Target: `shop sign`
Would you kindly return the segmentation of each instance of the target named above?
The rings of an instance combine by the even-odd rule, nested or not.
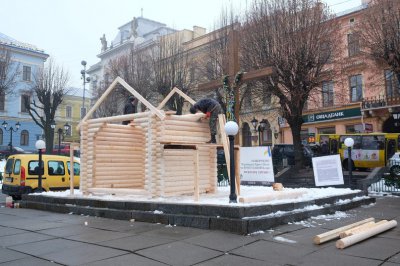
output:
[[[361,112],[360,108],[351,108],[353,109],[348,109],[329,112],[317,113],[313,114],[305,115],[302,116],[304,124],[305,123],[309,123],[325,121],[347,118],[348,118],[361,116]]]

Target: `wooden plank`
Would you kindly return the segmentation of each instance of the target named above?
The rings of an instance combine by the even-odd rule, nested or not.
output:
[[[83,123],[87,121],[89,117],[91,117],[93,113],[99,106],[113,89],[114,89],[115,85],[119,82],[117,77],[117,79],[115,79],[105,91],[102,95],[97,101],[94,105],[88,112],[85,116],[77,126],[77,130],[79,130],[82,124]]]
[[[235,176],[236,188],[236,192],[237,196],[240,196],[240,192],[241,190],[240,188],[241,184],[240,179],[240,149],[234,151],[235,155]]]
[[[89,188],[88,191],[92,193],[107,194],[113,194],[132,195],[148,195],[148,193],[146,190],[142,189],[115,189],[109,188],[111,189],[93,188]]]
[[[130,92],[134,95],[136,99],[137,99],[143,104],[154,114],[161,120],[164,120],[165,116],[162,112],[155,107],[149,102],[141,95],[128,84],[121,78],[119,77],[117,77],[118,82],[123,86]]]
[[[218,120],[220,129],[221,137],[221,141],[223,145],[224,152],[226,163],[227,168],[227,172],[230,179],[230,158],[229,153],[230,155],[229,149],[229,141],[225,132],[225,125],[226,121],[225,119],[225,115],[221,114],[218,115]]]
[[[194,200],[195,202],[199,201],[199,164],[199,152],[197,148],[194,153],[194,176]]]
[[[367,230],[377,225],[382,224],[387,222],[387,220],[382,220],[377,223],[373,222],[373,221],[360,225],[356,227],[352,228],[340,233],[339,237],[342,238],[356,234]]]
[[[193,105],[195,104],[195,101],[191,98],[176,87],[174,87],[171,91],[164,99],[159,105],[157,108],[158,109],[160,109],[164,107],[164,106],[173,95],[173,94],[177,93],[178,94],[182,97],[187,101]]]
[[[197,113],[195,114],[177,115],[171,115],[166,117],[166,120],[183,121],[189,122],[206,123],[205,121],[200,121],[202,120],[200,119],[205,117],[205,114],[201,113]]]
[[[343,249],[350,246],[376,235],[383,232],[393,228],[397,226],[397,221],[393,220],[392,220],[385,223],[375,226],[357,234],[352,235],[336,241],[336,247],[339,249]]]
[[[375,219],[371,217],[358,222],[347,225],[321,234],[317,235],[313,238],[313,242],[316,244],[321,244],[328,241],[339,237],[340,233],[347,230],[355,227],[368,222],[372,221],[376,220]]]
[[[258,196],[242,197],[239,198],[239,202],[244,203],[263,202],[274,200],[283,199],[292,199],[297,198],[305,194],[307,192],[303,191],[275,191],[271,192],[267,195]]]

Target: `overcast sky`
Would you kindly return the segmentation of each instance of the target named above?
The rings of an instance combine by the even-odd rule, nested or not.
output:
[[[168,26],[179,30],[184,29],[192,29],[193,25],[205,27],[208,32],[213,29],[223,6],[231,5],[236,9],[245,10],[247,5],[252,0],[0,0],[0,32],[5,34],[19,41],[32,44],[42,49],[53,57],[58,65],[62,65],[70,74],[70,85],[74,87],[83,87],[80,79],[81,61],[86,60],[89,66],[99,61],[96,55],[100,52],[101,44],[99,38],[105,33],[109,43],[114,38],[118,31],[118,27],[141,15],[141,9],[143,9],[143,17],[164,23]],[[323,0],[336,12],[338,12],[360,5],[362,0]]]

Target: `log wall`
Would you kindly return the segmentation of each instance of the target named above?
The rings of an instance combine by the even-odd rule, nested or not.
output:
[[[177,196],[187,194],[196,194],[195,190],[200,193],[215,192],[217,181],[217,155],[216,148],[211,145],[201,145],[210,139],[208,120],[200,121],[202,114],[186,115],[182,116],[167,114],[164,120],[150,112],[136,113],[128,116],[134,121],[129,125],[115,124],[120,122],[116,117],[91,119],[83,123],[81,129],[81,149],[82,153],[81,162],[81,188],[84,193],[93,192],[103,193],[107,191],[114,193],[120,191],[126,194],[130,192],[134,194],[146,192],[153,197],[166,196]],[[192,148],[180,149],[164,149],[164,144],[170,142],[179,142],[187,144]],[[196,148],[198,152],[198,165],[196,165]],[[195,177],[198,176],[197,183]]]

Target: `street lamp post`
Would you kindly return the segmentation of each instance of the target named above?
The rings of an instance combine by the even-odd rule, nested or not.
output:
[[[7,128],[8,124],[6,121],[3,121],[2,126],[4,127],[5,131],[10,131],[10,140],[9,145],[10,149],[10,153],[12,153],[12,150],[13,132],[17,132],[18,131],[20,127],[20,123],[18,121],[15,125],[15,129],[12,127],[11,126],[8,130]]]
[[[348,180],[348,184],[351,189],[352,172],[353,164],[352,166],[352,161],[351,150],[354,144],[354,139],[349,137],[344,140],[344,144],[348,147],[348,173],[349,175]]]
[[[263,118],[260,122],[259,129],[259,146],[262,146],[263,144],[262,140],[263,138],[263,133],[267,125],[267,121],[264,119]]]
[[[229,203],[237,203],[236,187],[235,180],[235,170],[234,149],[234,138],[235,136],[238,132],[239,128],[237,123],[233,121],[228,121],[225,125],[225,131],[229,138],[230,146],[230,188]]]
[[[86,77],[86,68],[87,62],[84,60],[82,60],[81,63],[84,69],[80,71],[82,76],[81,78],[83,81],[83,96],[82,107],[81,118],[82,118],[86,115],[85,106],[85,84],[90,82],[90,77]],[[83,112],[85,113],[82,113]]]
[[[67,122],[64,126],[64,130],[61,128],[60,127],[57,131],[58,137],[58,155],[62,154],[61,153],[61,140],[68,131],[70,127],[68,123]],[[54,130],[56,125],[54,121],[53,121],[51,125],[52,129]]]
[[[39,168],[38,179],[38,192],[42,192],[42,178],[43,170],[42,153],[43,149],[47,148],[46,147],[45,142],[42,140],[38,140],[35,144],[35,146],[38,151],[39,156],[38,161]]]

